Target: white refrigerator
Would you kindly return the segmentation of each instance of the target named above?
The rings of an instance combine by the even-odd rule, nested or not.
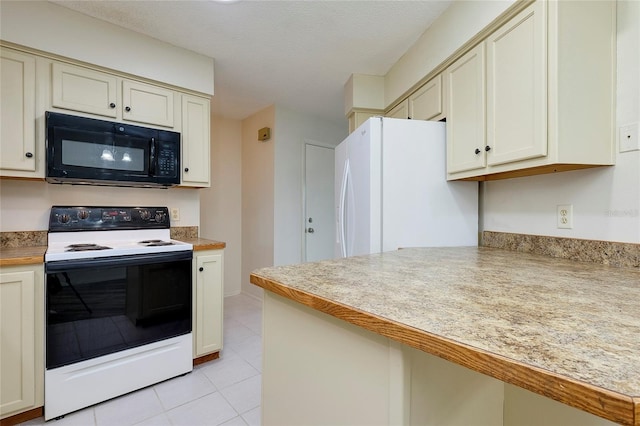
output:
[[[335,186],[336,234],[335,254],[337,258],[396,250],[403,247],[476,246],[478,242],[478,182],[447,182],[446,177],[445,124],[440,122],[373,117],[368,120],[346,138],[335,150]]]

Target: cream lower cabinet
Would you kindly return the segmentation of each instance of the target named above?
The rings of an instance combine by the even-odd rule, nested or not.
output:
[[[224,257],[223,250],[194,251],[193,268],[193,329],[194,345],[193,354],[194,358],[199,357],[222,350],[223,344],[223,265]]]
[[[44,402],[44,274],[43,265],[0,267],[0,375],[1,379],[0,384],[0,419],[42,406]]]
[[[183,94],[182,99],[182,173],[181,186],[210,187],[210,100],[206,98]]]
[[[445,73],[448,101],[447,113],[448,179],[467,179],[486,180],[530,175],[614,164],[615,158],[615,17],[615,2],[556,2],[536,1],[519,12],[472,50],[487,63],[484,67],[475,67],[475,75],[468,74],[469,82],[462,79],[461,67],[468,54],[451,65]],[[476,103],[481,85],[486,85],[486,99],[482,104]],[[483,72],[482,83],[473,84]]]
[[[36,150],[36,122],[35,118],[36,110],[35,104],[36,88],[36,60],[34,56],[14,50],[3,47],[0,50],[0,85],[0,124],[0,176],[30,177],[43,177],[42,173],[37,175],[37,164],[39,154]]]

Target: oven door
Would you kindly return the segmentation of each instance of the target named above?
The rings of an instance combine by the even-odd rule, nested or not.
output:
[[[51,369],[154,342],[189,333],[192,327],[192,250],[159,254],[151,254],[50,262],[45,264],[46,284],[46,368]]]

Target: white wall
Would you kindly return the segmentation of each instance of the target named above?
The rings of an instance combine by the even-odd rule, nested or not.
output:
[[[235,295],[241,293],[242,197],[241,189],[242,177],[242,124],[240,120],[227,119],[217,116],[211,116],[211,188],[200,189],[200,237],[226,242],[224,269],[224,292],[225,296]]]
[[[617,153],[616,166],[610,167],[485,183],[484,214],[484,230],[623,242],[640,243],[640,151]],[[618,127],[633,122],[640,122],[640,1],[617,1],[617,47],[617,123]],[[557,229],[556,224],[556,208],[557,204],[573,204],[573,229]],[[585,94],[585,103],[589,100],[588,94]]]
[[[0,39],[52,53],[174,85],[209,94],[214,94],[214,68],[213,59],[196,53],[79,13],[53,3],[42,1],[15,1],[1,0],[0,5]]]
[[[274,197],[274,265],[281,265],[299,263],[303,261],[302,248],[304,243],[303,190],[303,184],[304,142],[310,140],[325,145],[335,146],[343,140],[348,134],[347,122],[341,127],[299,113],[295,111],[277,106],[275,126],[277,133],[277,141],[275,145],[275,158]]]
[[[0,232],[47,230],[50,207],[54,205],[160,206],[176,207],[180,209],[180,221],[172,222],[172,226],[198,226],[200,219],[198,190],[190,189],[161,189],[108,187],[50,184],[45,182],[1,179],[0,184]]]
[[[242,267],[241,286],[242,292],[256,297],[261,298],[263,290],[249,283],[249,275],[254,269],[273,265],[274,255],[274,155],[277,132],[274,128],[275,122],[275,106],[270,106],[242,121]],[[257,140],[258,129],[269,126],[272,130],[270,140],[263,142]]]
[[[494,231],[640,243],[640,151],[618,153],[616,166],[611,167],[488,182],[484,186],[481,215],[481,229]],[[455,3],[426,31],[415,45],[394,65],[385,78],[385,100],[390,103],[403,93],[507,8],[512,2],[465,1]],[[640,121],[640,1],[617,1],[618,8],[617,119],[618,126]],[[556,229],[556,208],[557,204],[573,204],[574,228],[570,230]],[[585,103],[590,99],[585,93]]]

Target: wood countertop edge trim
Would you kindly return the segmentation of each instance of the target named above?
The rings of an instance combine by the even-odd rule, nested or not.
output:
[[[506,382],[614,422],[631,426],[640,426],[640,397],[632,397],[569,378],[537,367],[521,363],[497,354],[473,347],[384,318],[285,285],[256,274],[251,274],[250,282],[268,291],[329,315],[409,346],[502,381]]]
[[[212,243],[194,244],[193,246],[193,250],[196,251],[213,250],[217,250],[226,248],[226,243],[220,242],[222,243]]]
[[[44,255],[36,255],[34,256],[25,256],[13,258],[0,259],[0,267],[16,266],[27,265],[34,264],[32,265],[43,264],[44,262]]]

